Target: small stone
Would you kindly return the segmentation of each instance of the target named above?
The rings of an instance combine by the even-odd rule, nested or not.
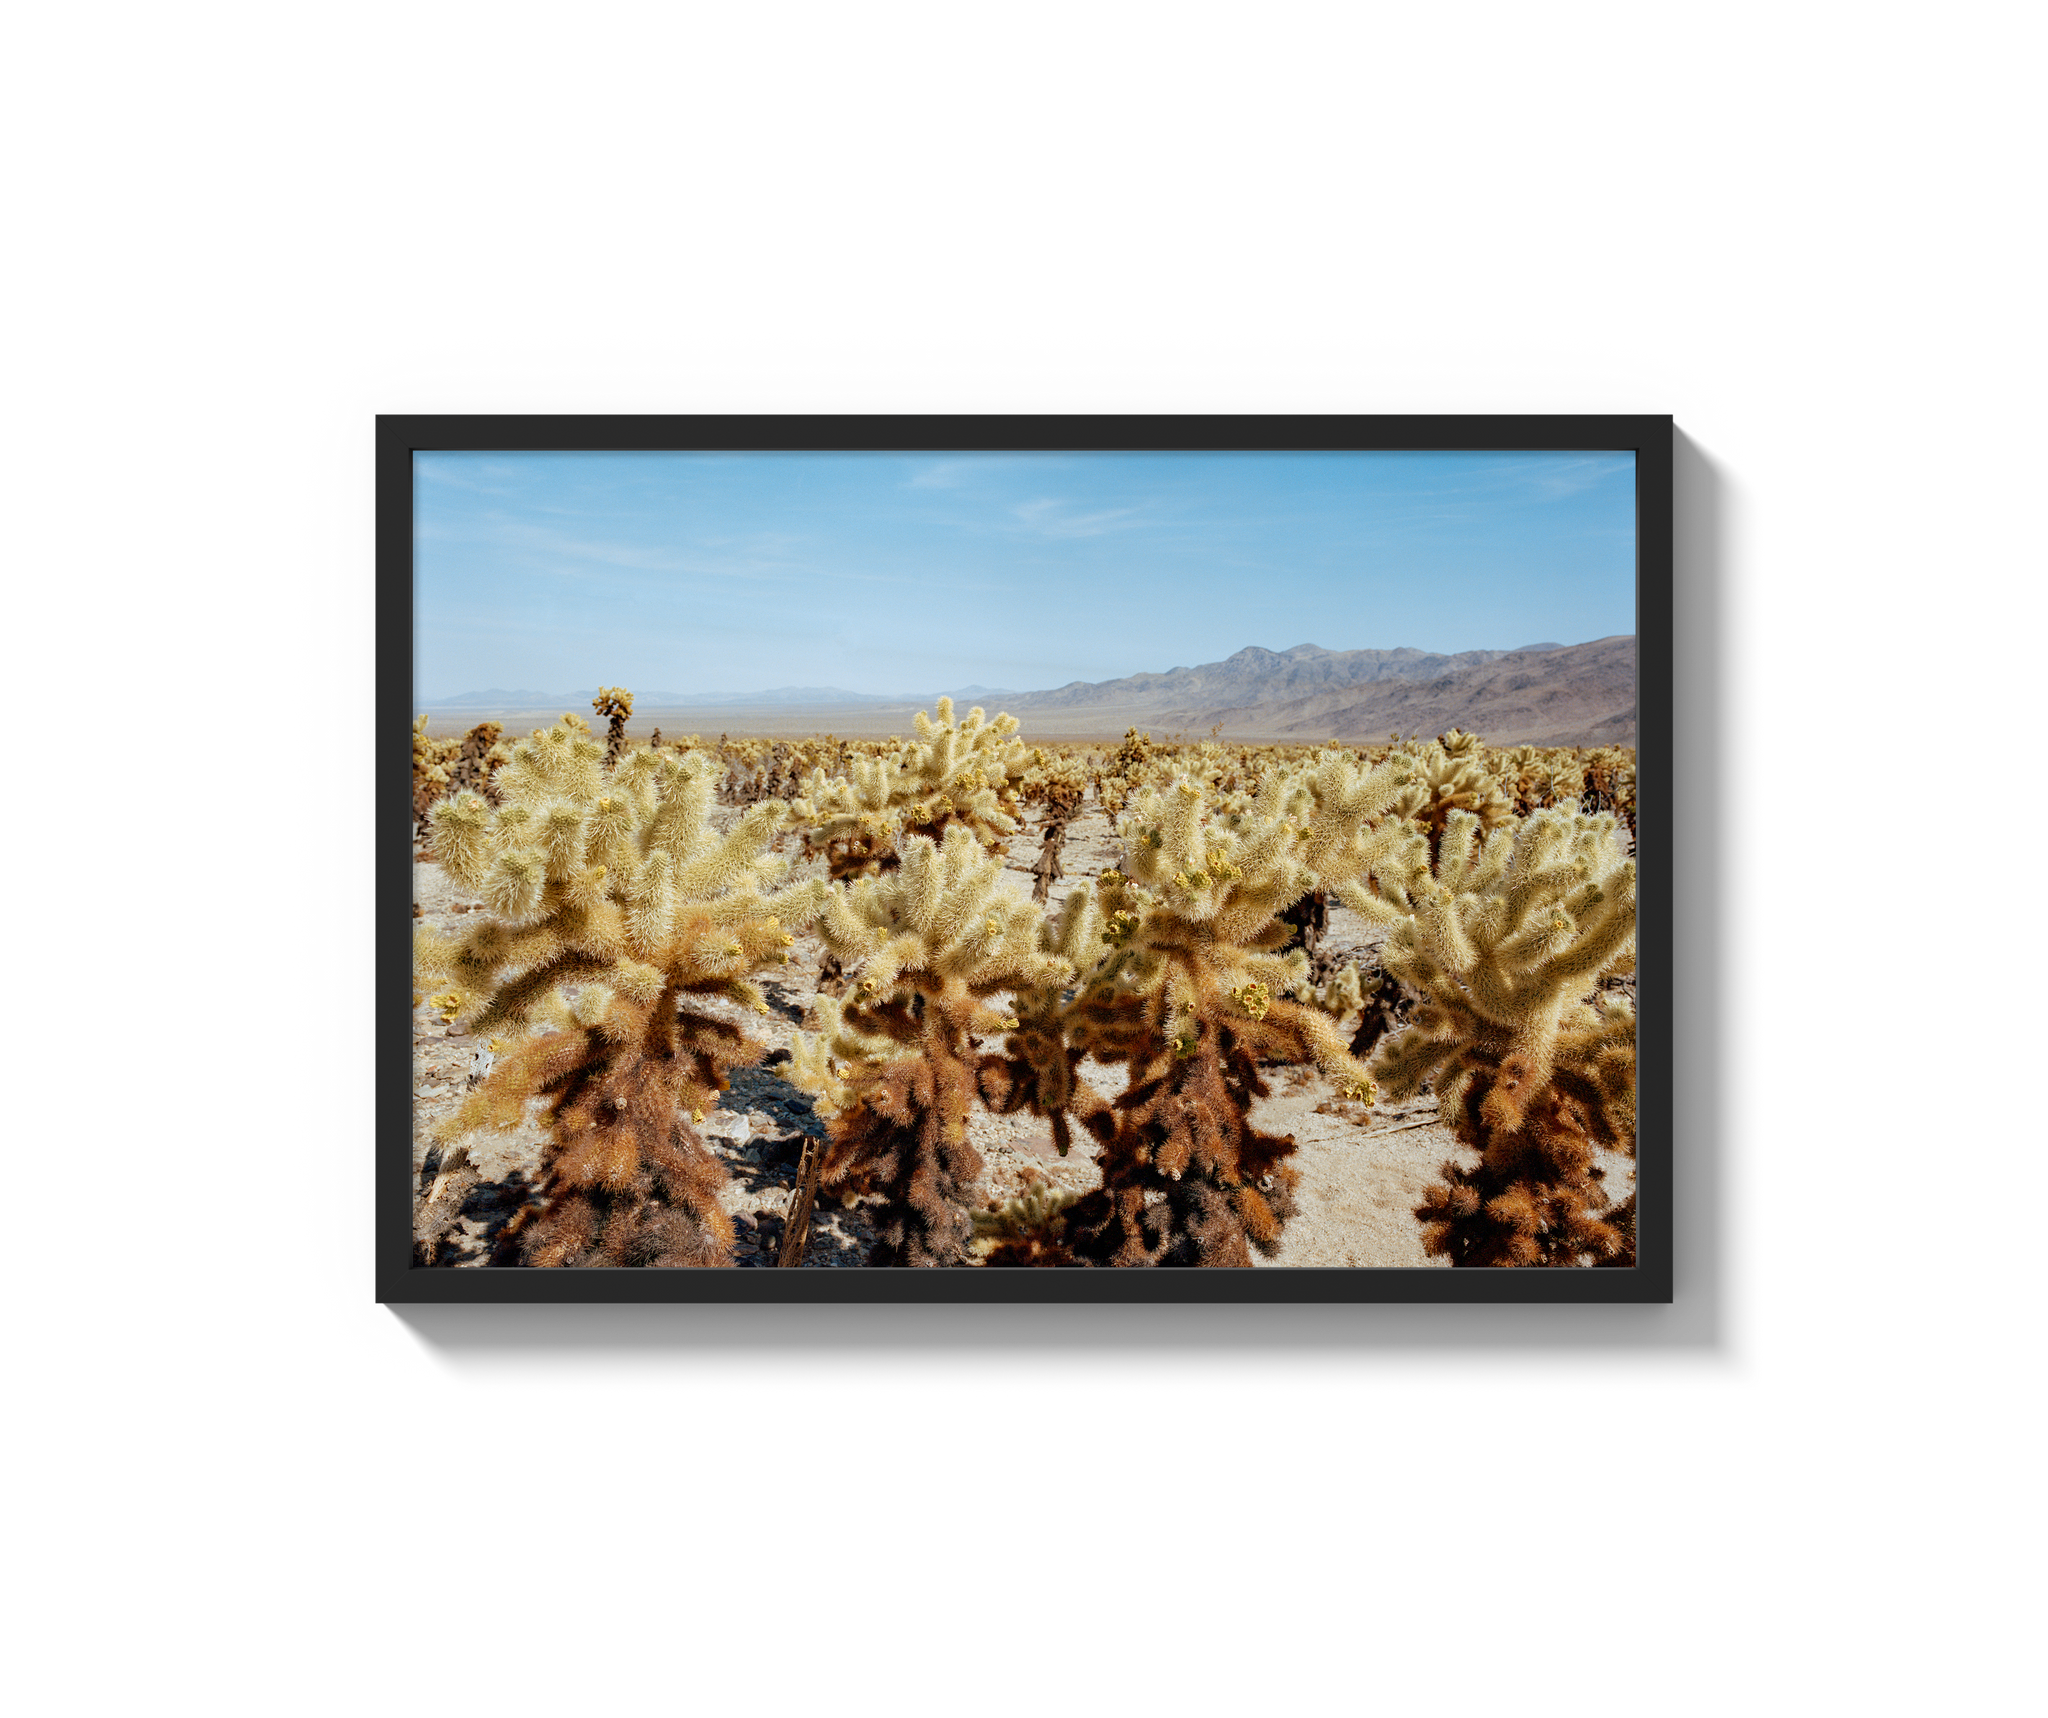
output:
[[[736,1147],[743,1147],[749,1139],[750,1129],[748,1117],[721,1108],[711,1111],[705,1118],[701,1130],[707,1138],[723,1140]]]

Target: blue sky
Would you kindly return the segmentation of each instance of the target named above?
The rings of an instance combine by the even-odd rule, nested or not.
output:
[[[646,454],[434,453],[415,456],[415,699],[492,687],[558,692],[608,683],[691,694],[827,685],[870,694],[925,694],[969,684],[1029,691],[1219,660],[1246,646],[1455,650],[1576,642],[1635,630],[1633,454]]]

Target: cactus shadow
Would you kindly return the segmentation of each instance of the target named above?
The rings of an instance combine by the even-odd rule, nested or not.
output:
[[[526,1172],[515,1169],[500,1180],[480,1180],[466,1194],[456,1214],[465,1226],[441,1237],[437,1249],[438,1262],[446,1266],[485,1264],[498,1250],[506,1226],[534,1193]]]

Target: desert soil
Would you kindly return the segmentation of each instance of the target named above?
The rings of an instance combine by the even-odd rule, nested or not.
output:
[[[1254,1258],[1259,1267],[1438,1267],[1445,1263],[1425,1256],[1414,1210],[1446,1160],[1477,1162],[1437,1119],[1431,1097],[1367,1108],[1339,1100],[1331,1083],[1311,1067],[1266,1069],[1271,1095],[1255,1104],[1252,1120],[1265,1131],[1295,1137],[1299,1208],[1272,1259]],[[742,1268],[772,1265],[804,1137],[824,1133],[809,1096],[788,1082],[775,1065],[733,1069],[726,1098],[699,1129],[729,1174],[723,1201],[738,1234],[735,1264]],[[439,1262],[460,1267],[485,1264],[497,1233],[539,1178],[543,1131],[531,1115],[518,1129],[469,1135],[466,1148],[478,1178],[441,1243]],[[1101,1182],[1092,1142],[1080,1136],[1066,1159],[1058,1158],[1048,1124],[1033,1117],[996,1117],[976,1110],[969,1132],[987,1167],[975,1203],[1004,1202],[1040,1182],[1082,1193]],[[455,1110],[471,1076],[479,1042],[444,1025],[424,1001],[413,1013],[414,1172],[425,1190],[433,1127]],[[825,950],[815,935],[799,935],[792,964],[762,984],[772,1010],[765,1018],[721,1002],[711,1002],[767,1047],[769,1060],[788,1047],[817,991]],[[860,1267],[875,1236],[865,1203],[846,1207],[821,1197],[806,1250],[806,1268]],[[1110,818],[1092,805],[1071,823],[1061,862],[1068,875],[1051,890],[1055,908],[1073,886],[1122,860]],[[446,935],[459,935],[480,905],[431,861],[414,865],[417,915]],[[1375,949],[1381,933],[1333,905],[1324,942],[1340,964]],[[1041,836],[1033,827],[1010,839],[1006,883],[1028,899]],[[1633,1163],[1604,1155],[1605,1185],[1616,1202],[1633,1190]],[[1108,1097],[1122,1090],[1123,1069],[1084,1065],[1083,1075]],[[822,861],[802,859],[790,837],[791,877],[822,873]]]

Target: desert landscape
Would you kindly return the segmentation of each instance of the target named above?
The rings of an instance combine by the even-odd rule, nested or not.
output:
[[[1249,646],[1219,663],[1029,693],[966,685],[902,698],[859,697],[830,688],[781,688],[744,701],[657,692],[635,696],[638,719],[673,736],[694,733],[787,739],[828,733],[857,739],[909,732],[916,712],[946,694],[962,709],[976,704],[1017,715],[1029,739],[1115,745],[1132,726],[1165,738],[1209,737],[1248,742],[1378,742],[1392,732],[1425,737],[1454,728],[1480,733],[1494,744],[1557,747],[1636,745],[1636,638],[1619,635],[1569,647],[1543,643],[1516,650],[1434,653],[1411,649],[1330,651],[1308,643],[1279,652]],[[596,689],[554,694],[487,689],[425,705],[431,736],[452,739],[486,718],[517,734],[554,721],[565,708],[584,708]]]
[[[1406,1102],[1357,1103],[1318,1067],[1282,1063],[1261,1069],[1269,1092],[1251,1105],[1251,1125],[1295,1141],[1296,1207],[1275,1248],[1250,1251],[1256,1268],[1448,1268],[1450,1258],[1430,1255],[1416,1210],[1449,1163],[1474,1172],[1482,1158],[1452,1135],[1429,1084]],[[816,1099],[789,1078],[796,1034],[819,1031],[819,997],[847,989],[815,928],[804,928],[782,967],[762,981],[766,1015],[714,996],[700,1005],[767,1049],[762,1063],[729,1072],[729,1090],[695,1129],[726,1173],[718,1202],[734,1229],[729,1261],[741,1269],[777,1263],[806,1145],[826,1138]],[[547,1134],[537,1099],[517,1125],[472,1134],[457,1173],[444,1173],[444,1150],[431,1136],[493,1067],[481,1036],[445,1019],[435,996],[414,1006],[414,1170],[420,1262],[448,1269],[517,1262],[505,1234],[543,1199]],[[1130,854],[1104,797],[1119,805],[1125,788],[1114,774],[1115,743],[1138,743],[1130,728],[1120,735],[1081,735],[1060,749],[1089,780],[1075,803],[1027,807],[1019,831],[988,844],[1004,866],[1000,884],[1023,905],[1033,900],[1047,824],[1061,824],[1058,875],[1043,894],[1053,916],[1076,887],[1130,867]],[[1084,1196],[1103,1185],[1098,1145],[1079,1132],[1064,1158],[1043,1118],[998,1116],[976,1106],[966,1132],[984,1172],[964,1195],[983,1211],[1037,1196]],[[759,760],[725,765],[713,827],[723,835],[767,792],[795,787],[795,749],[753,710],[754,736],[679,736],[669,724],[701,713],[674,707],[634,713],[633,727],[675,735],[665,745],[726,745],[714,755]],[[875,1244],[881,1193],[831,1198],[827,1189],[805,1219],[801,1265],[811,1271],[862,1268]],[[434,858],[425,820],[415,826],[414,920],[445,938],[460,938],[490,909]],[[1329,900],[1311,938],[1319,978],[1348,967],[1377,972],[1387,931]],[[1595,1148],[1591,1170],[1613,1203],[1632,1195],[1635,1163],[1624,1153]],[[1519,652],[1453,671],[1471,695],[1493,699],[1500,676],[1523,672]],[[783,887],[827,875],[827,860],[787,832],[773,846],[791,862]],[[1083,1061],[1076,1073],[1109,1101],[1124,1089],[1126,1068]],[[1304,693],[1284,679],[1282,712],[1306,698],[1364,709],[1359,686]],[[1570,707],[1592,727],[1614,732],[1615,719],[1578,694]],[[1603,647],[1564,665],[1571,685],[1615,654]],[[1222,751],[1213,734],[1205,745],[1181,745],[1182,763]],[[1439,682],[1386,681],[1389,697],[1443,685]],[[1152,774],[1170,775],[1175,751],[1167,746]],[[1283,675],[1301,663],[1271,652]],[[635,746],[620,715],[621,750]],[[1632,994],[1632,977],[1607,982]]]

